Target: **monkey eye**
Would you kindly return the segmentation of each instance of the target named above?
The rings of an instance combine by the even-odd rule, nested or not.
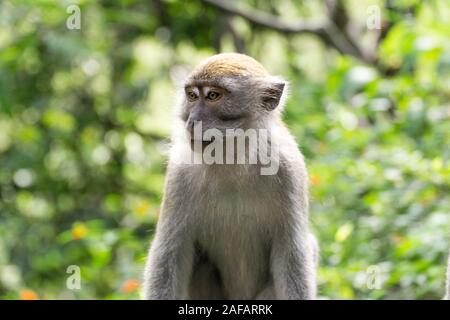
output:
[[[192,91],[188,91],[187,90],[186,95],[189,101],[194,101],[198,99],[198,95],[194,92]]]
[[[209,91],[206,97],[207,100],[212,101],[216,101],[220,99],[221,98],[221,94],[219,92],[213,91]]]

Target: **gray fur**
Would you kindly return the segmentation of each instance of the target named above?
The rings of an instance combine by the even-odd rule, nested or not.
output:
[[[318,244],[308,227],[308,205],[307,174],[303,158],[293,138],[280,120],[281,105],[271,112],[264,112],[259,101],[258,87],[245,90],[236,83],[227,79],[237,89],[230,96],[223,109],[234,114],[238,111],[231,106],[239,105],[246,115],[233,125],[242,128],[266,128],[276,133],[270,143],[278,143],[280,150],[278,174],[266,176],[260,174],[259,165],[175,164],[172,160],[179,152],[190,152],[190,146],[183,138],[187,133],[183,125],[189,117],[185,100],[181,105],[180,116],[181,122],[173,136],[173,146],[168,168],[162,209],[155,236],[150,249],[144,277],[144,294],[146,299],[314,299],[316,295],[316,266],[318,262]],[[207,118],[207,125],[223,128],[218,121]],[[253,105],[253,113],[247,112]]]

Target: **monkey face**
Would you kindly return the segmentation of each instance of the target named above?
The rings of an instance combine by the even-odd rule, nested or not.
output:
[[[248,111],[242,101],[236,101],[236,96],[238,91],[234,90],[216,82],[210,81],[195,81],[186,85],[185,90],[185,102],[183,116],[187,130],[194,138],[194,125],[201,125],[203,132],[210,129],[217,129],[225,134],[226,129],[243,128],[249,115]]]
[[[194,132],[195,125],[200,123],[202,132],[212,129],[218,130],[225,136],[228,129],[242,129],[255,128],[255,121],[268,115],[278,106],[285,87],[285,81],[281,79],[270,76],[260,64],[250,57],[238,54],[220,54],[211,58],[196,68],[187,79],[185,85],[181,117],[192,140],[204,140],[202,134],[200,138]]]

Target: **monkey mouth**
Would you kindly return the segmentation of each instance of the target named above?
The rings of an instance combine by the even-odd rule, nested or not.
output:
[[[215,141],[215,137],[214,136],[209,140],[207,140],[202,137],[202,139],[197,139],[193,137],[190,138],[191,142],[193,143],[197,141],[206,142],[211,143]]]
[[[196,150],[194,149],[199,147],[197,146],[201,146],[201,150],[199,151],[202,151],[215,140],[214,137],[212,139],[208,141],[209,140],[200,140],[192,138],[191,137],[190,143],[191,141],[191,148],[194,152]]]
[[[216,139],[216,137],[212,136],[210,139],[210,140],[205,139],[205,136],[204,138],[203,134],[200,136],[194,136],[194,135],[191,131],[190,133],[190,139],[191,143],[193,143],[198,142],[196,143],[202,142],[204,144],[206,143],[207,145],[215,141]]]

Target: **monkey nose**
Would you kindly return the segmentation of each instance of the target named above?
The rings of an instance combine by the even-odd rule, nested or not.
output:
[[[197,121],[193,119],[189,119],[186,124],[186,130],[189,132],[191,140],[203,140],[203,136],[202,123],[201,121]]]
[[[193,121],[189,119],[186,123],[185,127],[187,131],[192,135],[190,136],[193,136],[194,130],[194,121]]]

